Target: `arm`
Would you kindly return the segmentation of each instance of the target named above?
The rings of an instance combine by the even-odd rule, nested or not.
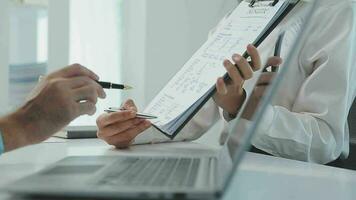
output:
[[[326,5],[317,10],[319,19],[314,25],[307,40],[300,56],[300,72],[305,74],[295,100],[290,109],[279,105],[269,106],[268,111],[263,118],[257,134],[253,142],[254,146],[273,155],[294,159],[318,163],[327,163],[338,158],[343,151],[348,151],[348,132],[346,128],[348,111],[350,107],[354,93],[352,87],[354,80],[351,75],[355,68],[348,63],[350,55],[350,33],[352,21],[352,12],[349,4],[341,2],[327,3],[336,5]],[[328,13],[334,13],[332,16]]]
[[[0,130],[2,133],[2,138],[5,151],[10,151],[20,147],[41,142],[49,137],[61,129],[78,116],[86,114],[93,115],[96,110],[95,105],[98,97],[105,98],[105,93],[101,87],[94,81],[99,79],[94,73],[79,65],[73,65],[56,72],[49,75],[43,80],[39,84],[34,90],[29,99],[25,104],[16,111],[4,117],[0,118]]]

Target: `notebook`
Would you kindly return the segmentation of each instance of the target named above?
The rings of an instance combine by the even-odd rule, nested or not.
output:
[[[253,44],[258,47],[262,42],[294,7],[300,1],[294,0],[282,0],[277,3],[274,1],[258,1],[252,6],[247,1],[242,1],[239,5],[216,31],[186,63],[148,105],[144,111],[158,117],[157,119],[150,120],[154,127],[171,139],[173,139],[185,125],[212,96],[215,92],[215,83],[218,77],[223,76],[228,79],[223,63],[224,59],[230,58],[235,53],[242,53],[246,59],[248,56],[245,51],[247,44]]]

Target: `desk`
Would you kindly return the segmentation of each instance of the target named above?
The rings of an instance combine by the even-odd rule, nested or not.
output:
[[[252,199],[276,200],[307,199],[356,199],[356,172],[347,170],[295,161],[251,153],[247,153],[233,182],[233,186],[227,193],[224,199],[241,199],[245,200]],[[127,150],[117,150],[96,139],[87,139],[83,140],[58,140],[24,148],[4,155],[0,157],[0,185],[2,185],[38,171],[51,164],[67,156],[88,155],[120,155],[135,154],[139,155],[157,152],[167,154],[179,153],[184,154],[194,149],[194,152],[210,154],[217,151],[217,146],[204,144],[197,142],[178,143],[150,145],[141,145],[133,147]],[[13,199],[8,194],[0,194],[0,200],[4,200]]]

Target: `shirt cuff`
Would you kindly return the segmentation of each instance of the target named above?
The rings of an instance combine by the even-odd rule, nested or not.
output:
[[[257,128],[256,133],[252,142],[253,145],[258,148],[262,148],[260,147],[265,145],[260,145],[258,144],[264,143],[261,139],[262,137],[260,136],[266,135],[273,124],[275,113],[274,107],[272,105],[268,105],[260,122]],[[264,150],[265,152],[265,148],[260,150]]]
[[[0,155],[4,153],[4,146],[3,139],[1,131],[0,132]]]

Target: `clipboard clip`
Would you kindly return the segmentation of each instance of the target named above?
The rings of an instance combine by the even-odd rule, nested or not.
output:
[[[250,5],[249,3],[249,7],[252,7],[250,8],[254,7],[255,3],[259,1],[274,1],[270,3],[270,7],[271,5],[272,7],[276,5],[279,1],[280,0],[251,0]]]

